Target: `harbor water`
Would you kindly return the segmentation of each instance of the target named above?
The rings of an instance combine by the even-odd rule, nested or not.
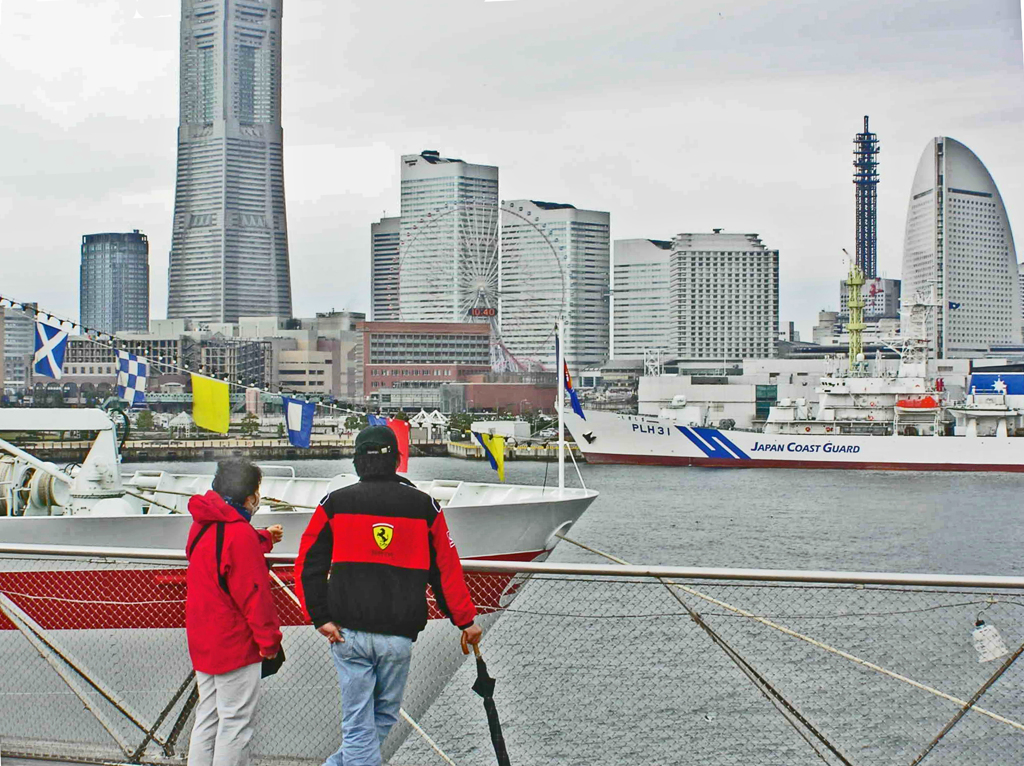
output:
[[[484,639],[491,672],[499,679],[497,696],[514,762],[541,764],[706,764],[839,762],[819,758],[657,582],[612,583],[599,579],[554,580],[535,579]],[[1016,519],[1024,476],[1007,474],[922,474],[906,472],[690,469],[580,465],[585,484],[602,493],[569,536],[637,564],[688,566],[1020,575],[1024,533]],[[985,606],[977,597],[870,589],[787,588],[706,583],[695,586],[703,593],[746,608],[965,699],[991,675],[995,666],[978,663],[969,644],[975,616]],[[838,746],[857,763],[907,763],[946,723],[957,707],[744,620],[692,597],[690,602]],[[475,672],[468,662],[420,722],[460,766],[492,764],[480,700],[469,691]],[[972,713],[949,735],[929,762],[1019,762],[1024,734]],[[260,708],[277,752],[288,753],[290,737],[303,735],[289,701],[295,682],[284,679]],[[493,481],[496,476],[486,463],[445,458],[413,458],[409,477]],[[981,701],[1015,720],[1024,719],[1024,706],[1014,691],[1024,679],[1016,665]],[[1011,599],[986,611],[1013,650],[1024,638],[1020,609]],[[557,485],[557,465],[514,461],[506,465],[508,483]],[[391,759],[392,766],[422,766],[441,762],[414,736]],[[349,460],[288,462],[298,476],[326,476],[353,470]],[[302,680],[302,693],[332,698],[337,689],[324,654],[322,678]],[[213,463],[125,464],[126,476],[137,468],[210,473]],[[551,561],[607,564],[592,554],[562,542]],[[568,464],[567,485],[579,484],[575,468]]]
[[[574,538],[637,564],[657,565],[1017,575],[1024,572],[1024,527],[1018,518],[1024,505],[1024,476],[999,473],[937,473],[821,470],[717,469],[622,466],[578,466],[586,485],[601,494],[571,533]],[[487,462],[439,458],[412,458],[409,478],[497,481]],[[557,485],[557,465],[524,461],[505,464],[508,483]],[[326,476],[353,471],[350,459],[327,461],[295,461],[274,463],[294,467],[297,476]],[[125,476],[137,469],[211,473],[215,463],[124,464]],[[550,560],[600,563],[593,555],[561,544]],[[566,485],[580,486],[571,462],[566,468]]]

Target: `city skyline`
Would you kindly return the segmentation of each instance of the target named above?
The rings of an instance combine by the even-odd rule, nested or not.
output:
[[[358,33],[384,11],[362,5],[355,28],[343,21],[345,11],[319,4],[290,7],[283,45],[290,229],[296,314],[327,307],[369,310],[366,224],[397,212],[398,156],[425,146],[502,168],[502,198],[564,199],[613,214],[613,240],[705,230],[757,231],[783,252],[780,317],[806,332],[818,308],[838,308],[833,284],[844,272],[840,248],[854,249],[849,187],[849,129],[867,115],[885,142],[885,182],[879,189],[879,271],[899,278],[907,197],[922,143],[936,135],[949,135],[978,151],[999,183],[1012,225],[1024,231],[1024,161],[1015,149],[1023,108],[1019,3],[993,3],[983,8],[944,2],[898,12],[880,3],[857,7],[823,3],[815,20],[793,10],[773,13],[744,2],[683,9],[664,4],[629,11],[598,1],[578,24],[587,45],[554,45],[550,21],[571,15],[575,5],[540,12],[530,3],[462,5],[427,57],[415,33],[435,10],[410,9],[386,55]],[[18,262],[44,262],[54,278],[37,290],[26,270],[0,269],[7,291],[75,317],[77,236],[82,231],[142,229],[149,234],[153,256],[152,316],[163,316],[174,161],[170,138],[176,126],[179,3],[155,1],[137,13],[133,9],[32,6],[5,13],[0,24],[0,70],[13,85],[0,102],[3,143],[19,148],[17,160],[0,172],[5,193],[0,215]],[[472,72],[440,42],[465,38],[472,51],[489,51]],[[324,28],[344,28],[341,63],[326,64],[332,47],[316,45]],[[530,30],[537,33],[536,50],[527,58],[514,43]],[[453,85],[442,92],[414,87],[420,78],[438,77]],[[637,30],[637,44],[620,38],[625,25]],[[618,52],[616,68],[600,60],[608,49]],[[386,96],[412,84],[407,99]]]

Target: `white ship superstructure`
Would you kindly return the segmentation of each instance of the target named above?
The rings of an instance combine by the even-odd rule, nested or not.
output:
[[[1024,421],[1024,373],[983,373],[971,375],[967,396],[951,401],[941,379],[927,377],[924,362],[902,362],[897,372],[873,374],[861,367],[853,374],[836,368],[821,378],[816,409],[804,398],[782,399],[770,410],[762,431],[712,428],[706,407],[686,402],[685,396],[678,396],[656,416],[619,414],[584,410],[585,420],[567,413],[566,425],[589,462],[734,467],[827,468],[866,468],[892,470],[995,471],[1024,471]],[[846,360],[831,360],[835,368]]]

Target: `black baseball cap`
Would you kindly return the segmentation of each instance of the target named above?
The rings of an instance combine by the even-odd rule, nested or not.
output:
[[[388,426],[368,426],[360,431],[355,440],[354,455],[386,454],[398,454],[398,444],[395,434]]]

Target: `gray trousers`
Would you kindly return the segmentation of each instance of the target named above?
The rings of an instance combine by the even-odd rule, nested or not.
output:
[[[248,766],[250,745],[254,730],[254,717],[260,693],[261,663],[255,663],[224,674],[212,675],[196,671],[199,694],[194,727],[191,735],[187,766]]]

